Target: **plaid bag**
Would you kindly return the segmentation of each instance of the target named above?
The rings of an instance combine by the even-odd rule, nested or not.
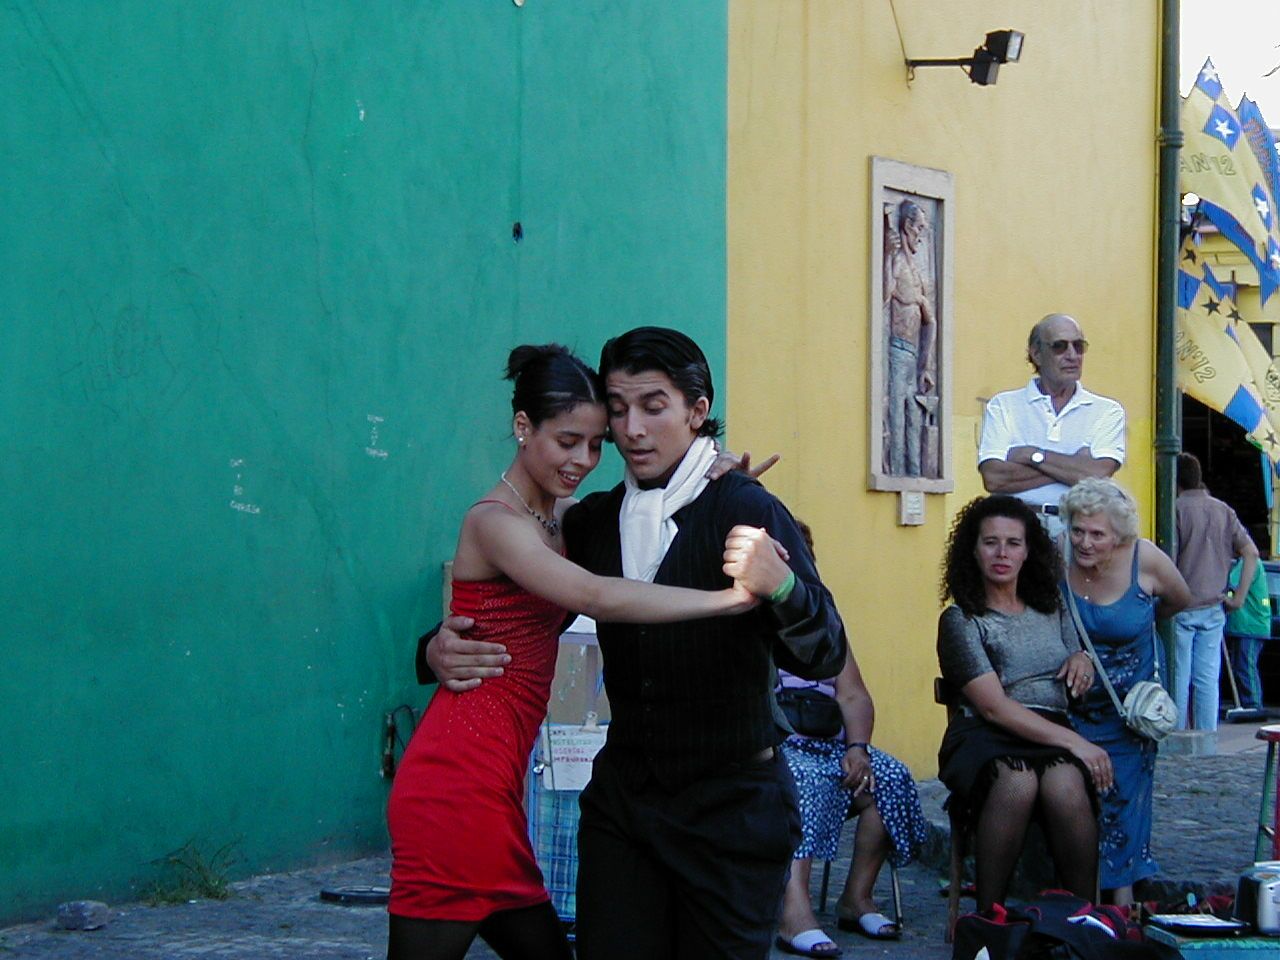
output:
[[[545,788],[541,775],[530,773],[526,803],[530,840],[555,910],[562,920],[569,921],[576,919],[576,879],[578,866],[577,833],[580,815],[579,792],[568,790],[552,790]]]

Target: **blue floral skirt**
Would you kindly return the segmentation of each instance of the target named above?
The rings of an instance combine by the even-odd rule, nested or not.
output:
[[[1114,780],[1112,788],[1102,795],[1099,823],[1099,865],[1101,889],[1108,890],[1129,885],[1158,873],[1159,867],[1150,853],[1153,815],[1153,785],[1157,748],[1155,742],[1129,730],[1109,702],[1105,709],[1092,710],[1073,716],[1073,724],[1080,735],[1106,750],[1113,764]]]
[[[853,792],[842,785],[844,744],[840,741],[792,736],[781,747],[797,786],[802,820],[803,840],[793,856],[797,859],[812,858],[827,860],[836,858],[839,837],[853,800]],[[896,868],[909,864],[927,837],[927,827],[914,781],[908,768],[901,761],[871,746],[869,752],[875,784],[875,805],[893,844],[889,859]]]

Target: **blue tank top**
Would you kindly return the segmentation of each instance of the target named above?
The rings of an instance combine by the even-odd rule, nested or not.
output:
[[[1155,648],[1153,634],[1155,619],[1155,598],[1145,592],[1140,585],[1138,575],[1140,542],[1134,544],[1130,586],[1119,599],[1109,604],[1095,604],[1073,591],[1082,623],[1088,632],[1097,654],[1121,701],[1136,682],[1153,679],[1155,672]],[[1082,699],[1078,708],[1085,714],[1108,709],[1115,712],[1108,695],[1100,680],[1095,679],[1094,684]],[[1061,587],[1064,591],[1071,588],[1065,579]]]

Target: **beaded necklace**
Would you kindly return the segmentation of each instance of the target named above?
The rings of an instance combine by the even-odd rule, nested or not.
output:
[[[533,509],[511,483],[504,472],[500,475],[502,481],[513,493],[531,516],[553,537],[558,535],[560,527],[559,521],[554,518],[548,519]]]

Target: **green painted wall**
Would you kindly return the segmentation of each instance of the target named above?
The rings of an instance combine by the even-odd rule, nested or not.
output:
[[[491,0],[173,4],[14,1],[0,9],[0,305],[0,442],[0,656],[0,921],[37,915],[67,897],[125,898],[152,875],[151,861],[191,839],[207,849],[234,842],[242,875],[381,848],[386,783],[378,777],[381,715],[396,703],[425,700],[411,678],[412,637],[438,615],[440,563],[451,555],[459,514],[506,463],[508,408],[499,368],[511,344],[558,337],[594,359],[605,335],[645,321],[681,326],[700,340],[723,372],[726,17],[724,0],[619,4],[593,0]],[[610,454],[594,485],[617,479],[617,458]]]

